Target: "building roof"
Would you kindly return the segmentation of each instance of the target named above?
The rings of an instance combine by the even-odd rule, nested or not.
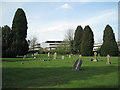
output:
[[[45,43],[61,43],[63,41],[45,41]]]

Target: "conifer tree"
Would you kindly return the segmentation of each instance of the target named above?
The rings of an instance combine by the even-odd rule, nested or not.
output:
[[[108,24],[105,28],[103,38],[103,43],[100,49],[100,51],[101,55],[106,56],[108,54],[112,56],[117,56],[118,54],[118,48],[115,38],[112,27],[109,25]]]
[[[94,36],[92,31],[90,27],[88,25],[86,26],[85,27],[83,31],[82,36],[81,50],[81,54],[84,56],[89,56],[93,55],[93,50],[94,40]]]
[[[9,26],[5,25],[6,26],[2,27],[2,57],[13,57],[12,52],[11,45],[13,40],[12,39],[12,31]]]
[[[14,16],[13,22],[12,25],[13,37],[14,35],[13,39],[12,48],[14,52],[14,54],[19,55],[23,55],[27,54],[28,48],[28,44],[26,40],[27,34],[27,21],[26,16],[24,12],[21,8],[18,8]]]
[[[83,28],[80,26],[79,25],[75,31],[74,40],[73,46],[74,44],[74,49],[75,53],[79,53],[80,55],[81,51],[81,46],[82,38],[82,34]]]

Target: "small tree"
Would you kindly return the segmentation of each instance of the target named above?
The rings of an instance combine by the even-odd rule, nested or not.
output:
[[[30,40],[29,41],[31,50],[33,50],[34,52],[35,46],[37,43],[37,39],[38,38],[34,37]]]
[[[80,26],[79,25],[75,31],[74,40],[73,45],[74,43],[74,51],[77,53],[81,53],[81,46],[82,38],[82,34],[83,28]]]
[[[101,55],[106,56],[108,54],[112,56],[117,56],[118,54],[118,48],[115,38],[112,27],[109,25],[108,24],[105,28],[103,38],[103,43],[100,49],[100,51]]]
[[[63,42],[61,42],[65,44],[67,42],[68,45],[69,43],[69,47],[67,44],[67,48],[68,46],[71,53],[75,52],[73,50],[74,47],[73,46],[73,29],[68,29],[66,35],[65,33],[65,38]]]
[[[83,31],[82,36],[81,50],[81,54],[85,56],[89,56],[93,55],[93,48],[94,40],[94,36],[92,31],[90,27],[89,26],[88,24],[87,27],[86,25]]]

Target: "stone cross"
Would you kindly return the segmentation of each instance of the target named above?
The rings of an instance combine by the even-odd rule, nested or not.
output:
[[[62,60],[64,60],[64,56],[62,56]]]
[[[54,55],[54,59],[56,59],[57,53],[55,51]]]
[[[48,56],[49,58],[50,54],[48,51]]]
[[[82,59],[82,55],[80,53],[79,58],[80,59]]]
[[[111,64],[110,61],[110,55],[108,53],[107,58],[107,64]]]
[[[94,52],[94,60],[92,61],[97,61],[96,54],[97,56],[97,52]]]

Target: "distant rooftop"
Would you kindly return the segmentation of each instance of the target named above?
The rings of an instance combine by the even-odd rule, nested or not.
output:
[[[45,43],[61,43],[63,41],[45,41]]]

